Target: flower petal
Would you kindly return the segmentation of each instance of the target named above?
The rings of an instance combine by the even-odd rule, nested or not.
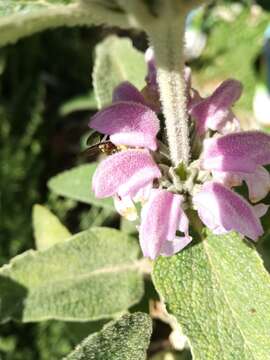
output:
[[[188,236],[186,237],[174,237],[176,238],[172,241],[165,241],[161,249],[160,254],[164,256],[171,256],[182,250],[184,248],[192,241],[192,238]]]
[[[114,199],[114,205],[116,210],[119,214],[125,218],[130,221],[135,221],[137,218],[137,210],[130,196],[126,196],[122,198],[121,198],[117,195],[115,195],[113,199]]]
[[[186,240],[182,240],[176,239],[176,234],[183,212],[181,208],[182,196],[174,194],[165,190],[157,189],[152,189],[150,197],[147,203],[143,206],[141,214],[140,237],[140,243],[144,255],[154,259],[163,252],[166,255],[174,253],[184,246]],[[167,242],[171,242],[171,244],[167,244]]]
[[[266,197],[270,190],[270,175],[268,171],[263,167],[259,166],[254,173],[248,174],[244,174],[243,177],[244,181],[247,183],[249,194],[249,198],[251,202],[255,203],[261,200]]]
[[[145,105],[144,97],[141,93],[134,85],[127,81],[120,83],[114,90],[113,93],[113,102],[128,101],[136,102]]]
[[[199,216],[204,224],[212,230],[214,234],[222,234],[231,231],[236,231],[250,238],[255,241],[263,234],[263,229],[256,212],[252,206],[242,197],[221,184],[214,182],[209,182],[204,184],[202,190],[193,197],[193,201],[198,211]]]
[[[233,79],[227,79],[218,86],[218,87],[211,96],[213,103],[213,105],[217,107],[217,108],[221,107],[226,108],[231,107],[240,97],[242,93],[243,87],[240,81]]]
[[[226,135],[210,139],[204,140],[204,150],[202,156],[201,164],[202,168],[212,170],[223,171],[242,172],[251,173],[256,171],[257,166],[262,165],[266,165],[270,163],[270,135],[259,131],[246,131]]]
[[[254,206],[253,207],[253,208],[255,212],[257,217],[259,217],[259,218],[264,216],[267,212],[269,208],[269,205],[262,204],[258,204]]]
[[[242,183],[242,177],[238,174],[243,174],[241,173],[226,172],[218,171],[212,171],[213,179],[215,181],[219,182],[228,187],[240,186]]]
[[[241,185],[243,180],[245,181],[248,187],[249,195],[249,200],[254,203],[259,201],[266,197],[270,190],[270,175],[268,171],[262,166],[258,166],[255,172],[253,173],[234,172],[230,172],[212,171],[213,179],[223,184],[228,187],[232,187]]]
[[[151,193],[151,191],[153,187],[153,183],[152,182],[150,183],[144,187],[139,189],[139,191],[133,196],[133,200],[136,204],[138,202],[142,203],[142,205],[148,200]]]
[[[214,92],[212,95],[198,103],[193,106],[190,111],[191,115],[197,120],[197,126],[199,134],[202,135],[208,128],[222,133],[224,128],[228,127],[228,123],[232,123],[234,127],[238,121],[235,117],[230,109],[234,103],[238,100],[241,95],[242,91],[242,86],[240,82],[236,80],[232,79],[228,79],[221,84]]]
[[[92,119],[89,124],[90,127],[101,133],[109,135],[112,142],[117,145],[125,145],[135,147],[144,147],[155,151],[157,148],[156,136],[159,130],[159,120],[154,112],[146,106],[135,102],[118,102],[98,112]]]
[[[121,197],[128,195],[132,197],[140,190],[138,189],[145,187],[155,179],[161,176],[160,170],[153,160],[150,154],[147,150],[127,150],[115,154],[108,157],[100,163],[94,175],[92,186],[96,197],[101,198],[109,197],[117,194]]]
[[[148,68],[148,72],[146,78],[145,77],[146,82],[154,91],[158,91],[157,74],[157,70],[156,65],[153,48],[150,47],[146,50],[145,55],[145,60]]]

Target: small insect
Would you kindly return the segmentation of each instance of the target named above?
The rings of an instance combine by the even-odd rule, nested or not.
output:
[[[90,157],[100,155],[98,154],[103,153],[107,155],[112,155],[112,154],[117,152],[118,148],[110,141],[105,138],[107,138],[106,136],[101,139],[100,135],[95,132],[92,132],[89,136],[86,142],[87,145],[91,145],[84,151],[83,150],[83,154]]]

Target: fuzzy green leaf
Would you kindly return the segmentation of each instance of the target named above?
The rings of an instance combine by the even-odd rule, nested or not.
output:
[[[83,111],[96,110],[97,108],[96,98],[95,97],[94,92],[89,92],[88,94],[80,95],[67,101],[63,104],[61,106],[59,110],[60,115],[64,117],[65,116],[69,115],[74,112],[79,111]]]
[[[36,204],[33,208],[33,224],[34,234],[36,245],[37,250],[44,250],[60,242],[64,241],[68,239],[72,236],[68,230],[59,220],[56,216],[49,211],[46,207]]]
[[[93,77],[94,90],[99,108],[101,108],[111,103],[112,97],[113,89],[123,81],[127,80],[136,86],[140,90],[145,85],[146,67],[143,54],[133,47],[131,40],[124,38],[119,38],[115,36],[110,36],[96,46],[96,56]]]
[[[78,0],[44,0],[40,1],[36,0],[0,0],[0,46],[14,42],[21,38],[46,29],[62,26],[91,26],[105,23],[113,25],[123,26],[127,26],[127,22],[125,16],[109,8],[95,2],[85,2]]]
[[[44,251],[28,251],[14,258],[9,264],[2,267],[0,271],[0,321],[5,321],[12,318],[25,322],[52,319],[79,321],[95,320],[112,317],[126,310],[132,305],[138,302],[143,294],[143,281],[140,269],[140,263],[137,259],[139,248],[136,241],[117,230],[106,228],[93,228],[74,236],[69,240],[58,244]]]
[[[58,195],[70,198],[79,201],[108,209],[114,211],[113,201],[109,198],[110,199],[97,199],[91,189],[92,178],[97,166],[96,162],[89,164],[85,164],[59,174],[49,180],[48,185],[50,190]]]
[[[158,353],[152,357],[151,356],[150,360],[192,360],[192,358],[190,352],[186,350],[185,350],[181,352],[176,352],[166,351]]]
[[[66,357],[66,360],[142,360],[146,359],[146,351],[148,347],[152,330],[151,318],[146,313],[136,313],[125,315],[117,321],[109,323],[99,332],[90,336],[83,341],[71,354]]]
[[[265,270],[261,259],[252,245],[244,241],[235,232],[222,236],[208,235],[207,239],[186,249],[173,257],[168,258],[160,257],[155,264],[153,278],[157,289],[166,303],[168,311],[174,315],[182,327],[184,332],[190,339],[194,360],[231,360],[235,359],[248,360],[270,359],[270,317],[269,310],[270,286],[269,275]]]

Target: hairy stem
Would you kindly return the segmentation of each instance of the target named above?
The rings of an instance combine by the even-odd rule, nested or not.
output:
[[[183,39],[184,33],[185,17],[183,16],[175,21],[162,23],[162,27],[155,31],[149,31],[151,45],[153,46],[158,72],[158,79],[161,101],[165,118],[166,128],[171,159],[175,167],[181,162],[188,164],[190,156],[189,131],[188,124],[186,88],[184,77]]]

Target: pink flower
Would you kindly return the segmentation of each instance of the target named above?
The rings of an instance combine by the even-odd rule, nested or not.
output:
[[[201,191],[194,196],[193,201],[198,210],[199,215],[204,224],[217,234],[221,234],[233,230],[238,232],[256,241],[263,234],[263,230],[259,218],[265,214],[269,206],[262,204],[252,206],[242,197],[228,188],[241,185],[244,180],[248,187],[249,197],[252,202],[257,202],[265,197],[268,193],[270,189],[270,176],[267,170],[262,166],[270,163],[270,136],[264,133],[256,131],[249,131],[230,134],[205,140],[201,163],[202,168],[212,171],[214,182],[209,182],[204,184]]]
[[[156,63],[153,49],[150,47],[146,50],[145,55],[145,61],[147,65],[148,70],[147,75],[145,79],[148,86],[151,87],[154,91],[158,92],[157,73]]]
[[[100,163],[94,175],[92,185],[96,198],[104,198],[116,195],[121,197],[129,196],[133,197],[137,194],[139,190],[151,184],[155,178],[159,178],[161,174],[160,170],[153,160],[148,150],[141,150],[129,149],[131,150],[122,151],[108,157]]]
[[[98,112],[91,120],[89,126],[99,132],[110,136],[110,141],[119,147],[122,151],[108,157],[99,165],[94,175],[92,184],[95,195],[101,198],[113,196],[116,210],[123,216],[132,221],[137,218],[137,211],[133,201],[145,202],[153,185],[153,180],[161,177],[161,173],[158,167],[153,160],[148,149],[155,151],[157,148],[157,143],[156,136],[159,130],[159,120],[156,115],[149,107],[145,105],[144,97],[133,85],[128,82],[123,82],[114,90],[113,97],[113,104]],[[123,148],[123,145],[134,149]]]
[[[149,199],[143,207],[141,214],[141,224],[139,228],[139,233],[140,243],[143,253],[143,255],[154,259],[159,255],[170,256],[178,252],[191,242],[191,238],[188,234],[188,220],[184,212],[181,208],[181,204],[183,200],[182,196],[160,189],[152,189]],[[180,231],[184,233],[184,236],[177,236],[175,231]]]
[[[159,101],[154,101],[159,95],[156,79],[156,69],[153,54],[149,49],[146,55],[148,62],[147,86],[141,92],[128,82],[121,83],[113,92],[113,104],[99,111],[92,119],[89,126],[103,134],[113,142],[119,151],[103,160],[98,167],[93,178],[93,190],[97,198],[113,197],[116,210],[123,216],[132,221],[138,217],[135,202],[141,202],[142,206],[139,239],[144,256],[154,259],[160,255],[171,256],[184,248],[192,240],[189,234],[189,221],[183,209],[183,204],[188,205],[191,201],[203,223],[216,234],[222,234],[233,230],[255,241],[264,233],[260,220],[269,207],[263,204],[253,206],[241,196],[234,192],[231,188],[241,185],[243,181],[247,184],[250,200],[255,203],[264,198],[270,190],[270,176],[264,166],[270,163],[270,135],[256,131],[240,132],[238,121],[233,114],[231,108],[235,101],[240,97],[242,89],[241,84],[235,80],[228,80],[222,83],[209,98],[202,99],[197,91],[191,88],[190,73],[186,70],[186,91],[189,113],[196,119],[199,136],[192,137],[192,162],[182,169],[174,169],[170,163],[166,146],[160,140],[160,150],[157,145],[157,135],[159,131],[159,120],[155,112],[151,108],[159,112]],[[213,136],[203,141],[203,152],[198,154],[204,136]],[[207,132],[207,128],[226,135]],[[157,151],[153,158],[150,151]],[[154,158],[158,161],[159,165],[155,163]]]
[[[146,105],[144,98],[140,91],[133,85],[130,82],[126,81],[120,84],[114,89],[113,94],[113,102],[129,101],[136,102],[141,104]]]
[[[213,171],[213,177],[215,181],[218,181],[229,187],[238,186],[242,185],[242,181],[245,181],[247,185],[249,193],[249,198],[251,202],[255,203],[261,200],[266,197],[270,190],[270,175],[268,171],[262,166],[258,166],[254,173],[232,172],[227,172]]]
[[[263,234],[263,229],[259,219],[262,216],[266,213],[268,206],[263,204],[252,206],[242,197],[219,183],[215,182],[206,182],[200,191],[193,198],[193,202],[198,211],[199,216],[204,224],[216,234],[223,234],[232,231],[236,231],[246,236],[255,241]]]
[[[189,111],[192,117],[194,117],[197,123],[197,128],[200,135],[202,135],[209,129],[223,133],[240,130],[240,126],[239,122],[235,117],[231,109],[232,105],[238,100],[241,95],[242,91],[242,86],[240,82],[236,80],[232,79],[228,79],[221,84],[214,92],[212,95],[200,101],[196,101]]]
[[[270,135],[257,131],[246,131],[244,132],[234,133],[223,136],[205,140],[204,143],[204,150],[202,155],[201,166],[205,169],[223,171],[253,173],[255,172],[258,166],[270,164]]]
[[[154,112],[148,107],[140,103],[132,101],[120,101],[122,102],[117,102],[103,109],[93,116],[89,124],[90,127],[103,134],[110,135],[110,141],[116,145],[125,145],[133,147],[140,147],[147,148],[154,151],[157,149],[157,145],[156,136],[159,130],[159,120]]]

